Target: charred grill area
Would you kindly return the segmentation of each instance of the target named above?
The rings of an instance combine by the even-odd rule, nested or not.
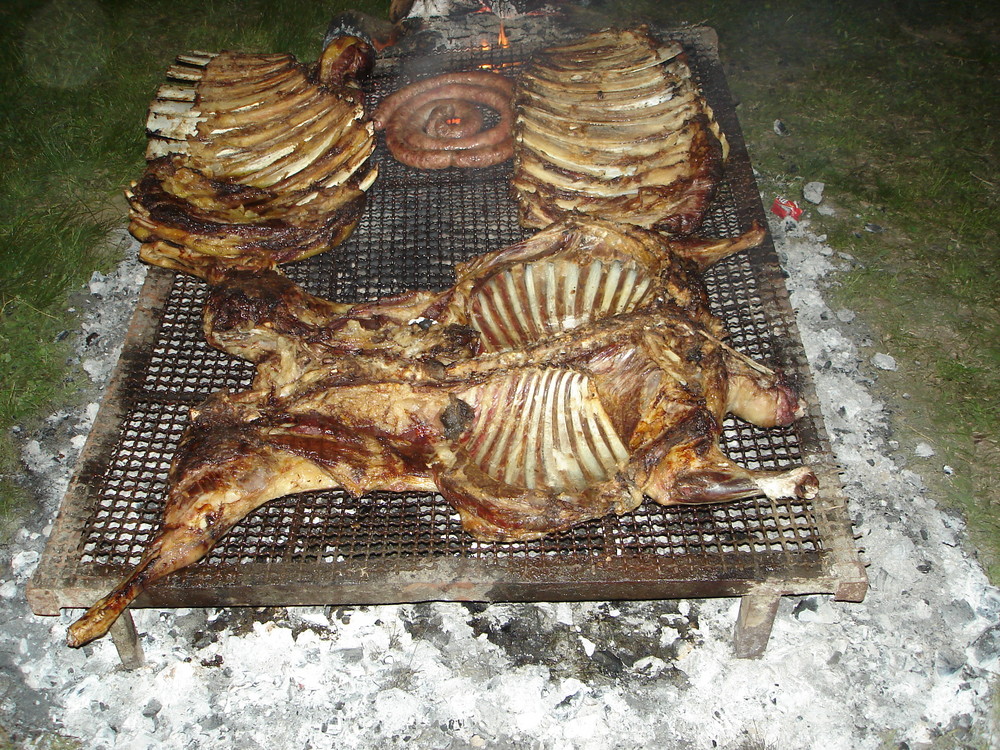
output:
[[[809,463],[820,479],[820,495],[812,501],[753,499],[726,504],[667,508],[647,501],[631,514],[603,518],[529,542],[478,542],[463,531],[456,511],[439,496],[377,493],[356,501],[341,491],[305,493],[273,500],[239,524],[200,562],[156,584],[138,599],[139,606],[350,604],[431,600],[548,600],[658,598],[755,594],[830,593],[841,599],[861,599],[866,587],[824,430],[771,240],[721,262],[705,274],[714,313],[724,320],[735,349],[792,374],[809,405],[808,415],[791,427],[762,429],[729,416],[722,448],[734,460],[750,469],[784,469]],[[188,420],[187,410],[221,387],[237,392],[250,386],[254,366],[211,348],[203,337],[201,315],[209,287],[198,279],[152,267],[112,383],[29,593],[36,614],[56,614],[61,607],[87,606],[135,565],[159,525],[169,463]],[[312,293],[340,302],[373,300],[411,289],[443,289],[454,282],[454,263],[526,239],[510,189],[511,162],[483,169],[421,171],[392,160],[381,139],[375,154],[380,176],[368,193],[368,205],[352,237],[335,250],[284,267],[285,274]],[[710,34],[691,31],[678,36],[732,148],[724,177],[700,233],[733,238],[765,217],[746,150]],[[384,58],[368,86],[371,106],[403,84],[432,72],[487,69],[513,73],[531,49],[514,46]]]

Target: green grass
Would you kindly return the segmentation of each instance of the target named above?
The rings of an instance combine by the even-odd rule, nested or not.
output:
[[[663,24],[704,23],[719,31],[722,57],[755,168],[765,194],[783,193],[801,201],[800,187],[807,181],[825,182],[827,202],[838,207],[835,217],[812,216],[814,231],[827,234],[829,245],[858,259],[857,269],[840,275],[830,303],[855,310],[872,331],[877,350],[890,352],[899,361],[899,371],[879,374],[877,387],[893,407],[895,433],[907,452],[918,441],[930,441],[938,455],[917,465],[942,500],[966,514],[974,541],[994,582],[1000,580],[1000,343],[1000,238],[998,234],[997,103],[999,99],[1000,17],[988,3],[844,2],[793,0],[788,2],[748,3],[725,0],[663,4],[642,1],[606,4],[605,9],[623,18],[645,17]],[[779,137],[772,129],[775,119],[782,119],[791,134]],[[868,222],[884,227],[882,234],[864,231]],[[951,477],[940,470],[945,463],[956,469]]]
[[[75,377],[67,368],[68,346],[63,331],[74,326],[66,304],[67,293],[83,284],[94,270],[106,270],[118,259],[120,251],[103,241],[111,227],[125,220],[120,191],[142,171],[145,111],[168,65],[177,54],[192,48],[292,52],[304,60],[315,60],[330,16],[351,7],[385,18],[388,1],[314,3],[310,0],[282,3],[228,0],[207,3],[188,0],[142,3],[63,0],[42,4],[28,0],[9,0],[0,6],[0,87],[5,95],[0,114],[0,455],[0,539],[31,502],[13,480],[18,471],[17,448],[9,433],[14,425],[37,419],[55,404],[71,398]]]
[[[82,744],[79,740],[54,733],[47,732],[29,741],[15,743],[8,735],[4,729],[0,726],[0,750],[18,750],[29,747],[33,750],[81,750]]]

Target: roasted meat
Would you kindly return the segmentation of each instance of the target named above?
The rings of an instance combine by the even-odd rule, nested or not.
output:
[[[608,29],[536,54],[519,77],[516,90],[515,171],[513,180],[524,226],[543,227],[566,216],[585,215],[678,233],[689,233],[699,226],[719,180],[729,146],[693,77],[680,43],[659,43],[645,27],[629,30]]]
[[[334,39],[313,66],[306,66],[289,54],[191,53],[177,57],[149,110],[146,172],[127,192],[130,205],[130,231],[142,243],[140,254],[145,261],[210,279],[229,269],[259,269],[310,256],[339,244],[353,231],[365,205],[365,192],[377,176],[366,164],[374,148],[373,127],[365,118],[360,90],[353,84],[371,63],[371,48],[358,38]]]
[[[398,161],[420,169],[442,169],[450,167],[475,168],[491,166],[507,160],[513,155],[512,127],[513,123],[512,101],[513,85],[503,75],[482,71],[441,74],[420,80],[394,92],[380,103],[372,118],[376,129],[385,129],[388,149]],[[495,113],[499,120],[487,128],[479,106]]]
[[[761,239],[760,229],[735,240],[669,242],[651,231],[594,220],[559,222],[525,241],[459,265],[456,284],[444,292],[415,292],[369,304],[337,304],[308,294],[278,272],[236,272],[212,289],[206,308],[205,331],[211,344],[257,365],[253,387],[242,393],[218,392],[195,410],[172,465],[163,528],[132,575],[70,628],[69,643],[76,646],[103,634],[126,605],[148,584],[201,558],[227,530],[264,502],[290,493],[339,487],[358,498],[371,491],[440,492],[459,512],[464,529],[479,539],[506,541],[538,538],[606,514],[629,512],[646,497],[663,504],[719,502],[763,494],[773,497],[812,496],[817,480],[807,467],[775,472],[746,470],[726,457],[717,444],[727,411],[764,426],[789,424],[803,408],[784,378],[727,347],[722,323],[710,314],[699,268]]]

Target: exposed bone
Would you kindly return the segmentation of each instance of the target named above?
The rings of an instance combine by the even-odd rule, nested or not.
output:
[[[728,151],[727,141],[704,100],[676,43],[660,44],[644,29],[600,31],[578,41],[550,48],[536,55],[521,76],[517,90],[518,116],[514,184],[521,206],[521,224],[540,227],[565,215],[585,214],[688,234],[700,223],[721,173],[721,164]]]
[[[148,115],[147,173],[128,192],[131,209],[130,230],[143,244],[139,254],[145,261],[209,278],[228,268],[264,268],[324,251],[346,239],[359,219],[365,194],[378,172],[364,167],[374,149],[374,135],[355,90],[334,77],[322,84],[313,81],[311,70],[287,54],[257,55],[234,52],[210,53],[194,52],[179,56],[166,73],[170,81],[159,88]],[[326,57],[331,70],[337,67],[337,54],[354,55],[362,41],[342,43]]]
[[[356,497],[371,491],[438,491],[457,508],[467,531],[482,540],[530,540],[609,513],[629,513],[647,496],[662,504],[720,502],[763,494],[769,497],[812,497],[816,479],[806,467],[778,472],[751,471],[732,462],[719,450],[720,423],[731,402],[769,423],[788,424],[791,395],[785,383],[770,383],[718,344],[722,324],[711,315],[693,262],[673,253],[664,237],[632,227],[596,221],[565,221],[522,242],[459,265],[455,286],[443,292],[417,292],[380,302],[350,306],[313,297],[274,271],[232,273],[213,289],[206,307],[205,329],[210,343],[257,364],[253,387],[239,394],[217,393],[194,411],[173,463],[163,529],[134,573],[72,626],[68,640],[74,646],[100,636],[143,587],[204,555],[229,528],[268,499],[292,492],[339,487]],[[734,377],[748,379],[761,393],[731,395],[727,362],[736,362]],[[690,240],[681,248],[697,259],[699,246]],[[489,327],[496,345],[481,347]],[[704,242],[715,257],[722,255],[717,243]],[[411,324],[415,320],[437,321],[427,328]]]

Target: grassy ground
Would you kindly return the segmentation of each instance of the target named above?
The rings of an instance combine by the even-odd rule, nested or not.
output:
[[[302,60],[314,60],[331,14],[352,7],[385,18],[389,0],[317,3],[306,0],[276,3],[259,0],[221,0],[211,3],[189,0],[143,3],[58,0],[44,4],[29,0],[8,0],[0,5],[0,87],[5,93],[4,107],[0,109],[0,386],[0,542],[30,506],[30,500],[16,484],[18,460],[10,429],[46,414],[55,403],[71,398],[77,373],[67,371],[66,329],[72,326],[66,303],[67,292],[82,285],[94,270],[107,269],[120,252],[102,241],[111,225],[122,222],[125,211],[120,192],[142,170],[145,110],[168,65],[177,54],[191,48],[295,52]]]
[[[993,581],[1000,581],[1000,291],[1000,239],[998,235],[997,103],[1000,99],[1000,15],[989,3],[867,2],[807,0],[748,4],[731,0],[660,3],[609,2],[604,10],[624,18],[649,17],[667,25],[703,22],[719,31],[724,63],[762,189],[769,195],[785,194],[808,206],[801,196],[801,185],[812,180],[826,183],[825,203],[836,206],[835,216],[812,215],[815,232],[828,234],[830,246],[857,259],[856,269],[842,276],[831,293],[834,305],[853,309],[872,332],[873,351],[888,352],[899,361],[896,372],[878,372],[877,388],[890,405],[901,450],[950,506],[962,510]],[[934,457],[915,460],[912,448],[919,442],[932,444]],[[774,132],[774,120],[781,119],[789,133],[781,137]]]

